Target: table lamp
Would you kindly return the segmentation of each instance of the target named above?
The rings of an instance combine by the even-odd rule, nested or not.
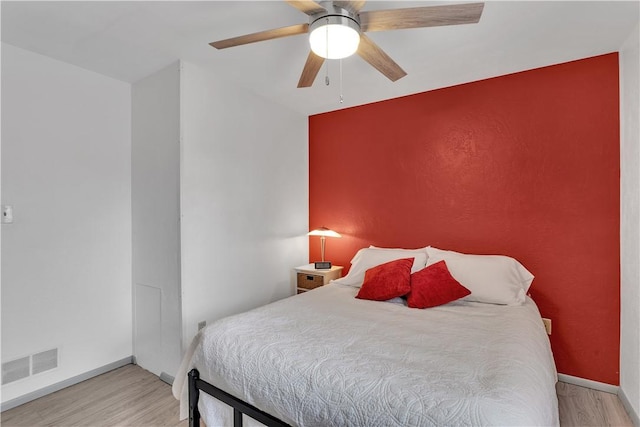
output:
[[[315,262],[313,266],[317,269],[331,269],[331,261],[325,261],[325,243],[326,237],[340,237],[342,236],[338,233],[325,227],[321,227],[307,233],[310,236],[320,236],[321,250],[321,262]]]

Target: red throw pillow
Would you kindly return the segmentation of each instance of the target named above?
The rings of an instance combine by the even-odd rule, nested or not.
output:
[[[427,308],[442,305],[461,298],[471,294],[469,290],[458,282],[450,273],[446,265],[445,261],[440,261],[419,271],[410,275],[411,289],[407,297],[408,306],[412,308]]]
[[[388,262],[366,270],[364,281],[356,298],[369,300],[384,301],[397,297],[406,295],[411,289],[410,283],[411,269],[415,258],[406,258]]]

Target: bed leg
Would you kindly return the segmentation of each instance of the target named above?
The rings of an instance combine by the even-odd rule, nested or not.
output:
[[[199,378],[199,373],[196,369],[192,369],[188,374],[188,384],[189,388],[188,392],[189,396],[189,427],[200,427],[200,414],[198,409],[199,391],[196,382]]]
[[[234,409],[234,427],[243,427],[243,416],[242,412],[235,408]]]

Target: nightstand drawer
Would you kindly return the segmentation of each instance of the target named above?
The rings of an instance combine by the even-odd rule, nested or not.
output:
[[[301,266],[294,269],[296,273],[295,278],[293,276],[291,281],[295,281],[297,293],[299,294],[307,291],[312,290],[327,284],[332,280],[340,278],[342,273],[343,267],[341,266],[333,266],[329,269],[315,269],[313,264],[306,264],[308,265]]]
[[[305,273],[297,273],[297,287],[307,289],[313,289],[324,285],[324,277],[321,275],[317,275]]]

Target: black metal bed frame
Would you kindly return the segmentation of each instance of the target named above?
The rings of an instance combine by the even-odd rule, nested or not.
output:
[[[188,374],[189,418],[189,427],[200,427],[200,413],[198,409],[198,404],[200,391],[203,391],[209,395],[230,406],[233,407],[234,417],[234,427],[243,427],[243,422],[242,415],[244,414],[260,422],[268,427],[290,427],[290,425],[263,411],[250,404],[243,401],[199,378],[199,371],[193,368]]]

